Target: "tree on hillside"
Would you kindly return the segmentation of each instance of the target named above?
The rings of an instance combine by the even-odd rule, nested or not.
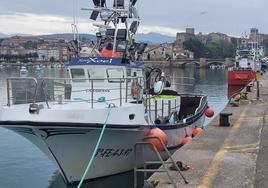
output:
[[[6,39],[0,39],[0,45],[1,47],[1,43]]]
[[[205,44],[201,43],[199,40],[195,40],[191,39],[186,41],[183,43],[185,49],[189,50],[193,52],[194,52],[195,58],[202,58],[200,57],[209,58],[226,58],[233,57],[235,56],[236,42],[234,39],[230,41],[222,40],[215,42],[208,42]]]
[[[44,55],[41,55],[43,62],[45,61],[45,57],[47,57],[43,54]]]
[[[23,47],[27,49],[36,49],[37,47],[37,43],[32,41],[27,41],[24,45],[23,43]]]
[[[54,57],[50,57],[49,61],[52,63],[56,62],[55,61],[55,58]]]
[[[191,39],[186,41],[183,43],[183,45],[186,50],[189,50],[193,52],[194,54],[194,58],[201,58],[204,54],[204,44],[199,41],[200,40],[195,39]]]
[[[231,40],[232,45],[235,47],[237,47],[241,39],[236,38],[232,37]]]
[[[235,49],[236,49],[235,45],[230,42],[223,40],[216,42],[208,42],[205,46],[205,50],[204,57],[209,58],[225,58],[234,57],[235,55]]]

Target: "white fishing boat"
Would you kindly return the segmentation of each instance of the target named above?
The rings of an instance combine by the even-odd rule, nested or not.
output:
[[[45,78],[41,79],[29,78],[7,78],[7,105],[0,108],[0,125],[17,133],[31,141],[55,163],[66,181],[70,183],[80,181],[91,156],[96,150],[89,173],[85,174],[85,179],[99,178],[128,171],[134,168],[134,145],[144,140],[151,130],[157,128],[167,136],[166,146],[171,153],[175,151],[183,145],[183,138],[192,136],[193,130],[203,127],[205,117],[204,112],[208,109],[207,97],[202,95],[180,94],[172,88],[161,69],[147,68],[140,62],[140,58],[146,46],[144,43],[135,43],[132,37],[136,33],[139,22],[135,7],[136,1],[130,0],[128,6],[124,6],[124,1],[117,0],[111,8],[107,7],[105,1],[94,1],[95,5],[91,18],[95,20],[101,14],[101,20],[105,22],[104,26],[99,26],[101,31],[97,33],[97,41],[89,56],[79,57],[79,41],[75,40],[71,42],[75,52],[74,57],[68,66],[69,78]],[[151,149],[146,147],[143,154],[152,160],[156,158],[155,152]],[[124,28],[119,28],[118,21],[123,22]],[[135,20],[129,26],[128,21],[130,17]],[[166,154],[160,150],[162,157],[166,159]],[[96,143],[101,138],[101,143],[97,148]],[[104,135],[100,138],[100,132],[104,130]],[[141,160],[139,165],[143,164]]]
[[[20,75],[23,76],[28,74],[28,71],[26,67],[24,66],[23,65],[20,69]]]
[[[39,65],[36,65],[36,71],[42,71],[43,70],[43,66],[41,64],[37,64]]]

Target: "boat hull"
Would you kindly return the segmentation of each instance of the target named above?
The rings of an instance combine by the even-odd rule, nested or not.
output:
[[[8,126],[3,126],[21,135],[33,143],[55,163],[60,171],[65,180],[69,183],[74,183],[80,181],[86,167],[95,147],[98,138],[100,134],[101,128],[91,127],[50,126],[48,127],[44,126],[10,125]],[[136,142],[142,142],[144,138],[150,129],[145,126],[141,126],[138,128],[123,128],[106,128],[103,139],[98,150],[91,168],[86,177],[86,179],[92,179],[116,174],[128,171],[133,169],[135,165],[134,146]],[[171,153],[175,152],[181,145],[182,139],[187,135],[191,135],[194,128],[203,126],[205,118],[203,114],[190,125],[182,124],[179,126],[170,128],[166,125],[166,129],[162,127],[160,128],[168,135],[168,148]],[[145,158],[148,160],[156,160],[157,156],[149,147],[145,147],[144,152]],[[137,159],[136,166],[141,166],[143,163],[142,159]],[[166,160],[168,156],[164,152],[161,152],[162,157]]]
[[[232,99],[233,98],[237,96],[235,95],[238,95],[244,88],[244,86],[242,85],[228,85],[228,99]]]
[[[35,104],[40,107],[39,111],[35,111],[31,108],[32,104],[22,104],[7,106],[0,108],[0,125],[13,131],[21,135],[33,143],[55,163],[67,183],[74,183],[80,181],[95,147],[103,127],[104,117],[109,118],[101,143],[98,149],[91,167],[85,179],[93,179],[122,173],[131,170],[136,166],[138,167],[143,165],[144,161],[138,158],[135,164],[134,146],[138,142],[142,142],[150,130],[157,127],[165,132],[168,138],[168,143],[167,147],[171,153],[182,146],[182,139],[186,136],[191,136],[195,127],[203,127],[205,118],[204,112],[207,108],[207,96],[186,95],[182,95],[180,102],[180,110],[173,114],[173,118],[170,117],[168,122],[164,119],[158,124],[149,123],[152,119],[150,115],[144,114],[145,110],[144,104],[130,103],[121,106],[115,106],[112,108],[111,115],[107,117],[107,104],[103,103],[96,104],[95,108],[91,108],[87,102],[71,103],[60,104],[51,102],[49,108],[45,108],[45,104],[41,103]],[[157,159],[157,155],[148,147],[144,147],[144,155],[147,160],[153,160]],[[167,159],[168,155],[164,152],[160,152],[163,159]],[[167,111],[163,108],[163,115]],[[171,108],[173,103],[170,103]]]
[[[254,71],[238,70],[229,70],[228,73],[228,85],[234,85],[245,86],[249,84],[250,82],[254,80],[256,73]]]

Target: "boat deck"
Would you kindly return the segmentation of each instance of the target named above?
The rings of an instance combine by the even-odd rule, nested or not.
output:
[[[87,110],[92,108],[90,100],[86,100],[78,99],[79,100],[74,100],[69,102],[65,101],[61,104],[55,101],[52,101],[48,103],[50,109],[55,110],[59,109],[62,110]],[[115,107],[120,107],[119,101],[110,101],[100,102],[94,101],[94,108],[92,109],[103,109],[107,108],[109,104],[114,104],[117,106]],[[31,104],[18,104],[16,105],[12,105],[9,107],[5,107],[7,108],[22,109],[29,108],[29,105]],[[121,107],[129,107],[137,105],[137,102],[136,104],[135,101],[132,103],[122,103],[122,105]],[[39,102],[36,104],[42,104],[47,110],[47,106],[46,102]]]

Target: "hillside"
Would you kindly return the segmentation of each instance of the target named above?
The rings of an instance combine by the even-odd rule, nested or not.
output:
[[[134,37],[137,41],[149,43],[154,44],[158,44],[167,42],[170,43],[175,41],[175,37],[172,37],[158,33],[149,33],[147,34],[138,34]],[[73,38],[73,34],[71,33],[57,33],[59,34],[55,34],[41,35],[44,36],[48,36],[52,37],[61,38],[68,40],[72,40]],[[91,34],[79,34],[80,38],[80,40],[96,40],[96,39],[95,35]],[[6,38],[11,37],[16,35],[23,36],[28,36],[30,35],[24,34],[17,34],[9,35],[2,33],[0,33],[0,38]]]

